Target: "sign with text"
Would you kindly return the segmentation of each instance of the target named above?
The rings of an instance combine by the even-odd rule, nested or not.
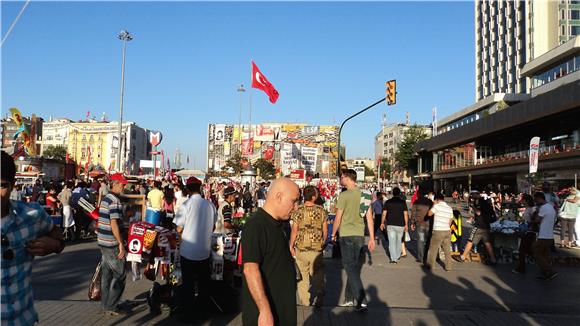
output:
[[[540,137],[533,137],[530,142],[529,157],[529,173],[536,173],[538,168],[538,163],[539,147]]]
[[[300,166],[300,150],[296,144],[290,143],[283,143],[280,152],[281,157],[280,160],[280,165],[283,175],[287,175],[293,170]]]
[[[317,158],[318,148],[314,147],[305,147],[304,145],[301,149],[301,162],[304,169],[304,170],[309,171],[315,171],[317,162]]]

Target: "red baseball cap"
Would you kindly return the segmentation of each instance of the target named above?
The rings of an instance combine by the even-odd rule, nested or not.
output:
[[[110,180],[113,181],[117,181],[123,184],[127,184],[128,182],[124,176],[120,173],[115,173],[110,176]]]
[[[197,178],[193,176],[189,177],[186,181],[186,185],[195,184],[201,185],[202,183],[202,181]]]

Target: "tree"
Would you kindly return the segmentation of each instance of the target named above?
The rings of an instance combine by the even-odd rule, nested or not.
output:
[[[364,167],[365,169],[365,177],[368,176],[375,176],[374,171],[365,165]]]
[[[414,148],[416,144],[420,141],[428,138],[428,136],[424,131],[423,127],[414,124],[404,133],[403,140],[399,145],[396,153],[395,154],[395,159],[400,165],[402,169],[407,170],[411,165],[415,152]]]
[[[380,174],[382,174],[378,177],[381,177],[382,179],[382,175],[384,175],[388,177],[389,177],[392,169],[388,158],[382,158],[380,164]]]
[[[274,178],[275,176],[275,172],[276,172],[274,164],[271,161],[261,158],[254,163],[254,166],[259,172],[260,177],[265,180]]]
[[[240,153],[238,152],[231,156],[226,162],[225,166],[222,167],[222,171],[227,171],[231,168],[234,172],[234,174],[240,174],[243,168],[242,163],[242,159],[243,159]]]
[[[47,158],[54,159],[65,160],[67,151],[65,147],[63,146],[57,146],[49,145],[48,147],[44,149],[43,154],[43,156]]]

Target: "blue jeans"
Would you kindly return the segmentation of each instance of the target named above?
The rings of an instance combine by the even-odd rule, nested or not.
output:
[[[428,230],[427,230],[422,227],[417,227],[416,231],[417,233],[417,258],[420,262],[424,263],[426,261],[425,248],[427,240],[426,238],[427,236]]]
[[[402,226],[387,225],[387,233],[389,244],[388,243],[390,257],[391,261],[398,261],[401,255],[404,230],[404,227]]]
[[[119,308],[117,306],[122,296],[125,286],[126,271],[125,268],[125,259],[119,260],[117,257],[119,250],[117,246],[109,248],[105,247],[101,247],[102,258],[101,267],[101,301],[105,310],[113,311]]]
[[[362,262],[361,257],[362,250],[364,246],[364,237],[360,236],[347,236],[345,237],[340,237],[339,240],[342,257],[342,263],[347,275],[347,279],[345,293],[345,301],[355,301],[356,304],[360,304],[366,302],[366,296],[361,277]]]

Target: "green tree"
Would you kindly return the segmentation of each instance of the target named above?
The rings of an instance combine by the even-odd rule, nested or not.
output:
[[[365,177],[368,176],[375,176],[374,171],[365,165],[364,167],[365,169]]]
[[[382,179],[383,172],[387,177],[391,175],[390,174],[392,169],[388,159],[386,158],[382,158],[380,168],[380,172],[381,176],[380,176]]]
[[[411,166],[411,162],[415,153],[414,147],[419,141],[429,138],[422,127],[415,124],[408,128],[403,137],[403,141],[399,145],[396,153],[395,154],[395,159],[400,165],[402,169],[407,170]]]
[[[275,172],[276,172],[274,164],[271,161],[261,158],[254,163],[254,166],[259,172],[260,177],[266,180],[271,179],[275,177]]]
[[[66,158],[66,154],[67,152],[65,147],[63,146],[57,146],[49,145],[48,147],[44,149],[43,154],[44,157],[52,159],[56,159],[65,160]]]
[[[227,171],[231,168],[234,172],[234,174],[239,174],[242,170],[243,169],[242,164],[242,157],[240,153],[238,152],[231,156],[226,162],[225,166],[222,167],[222,171]]]

